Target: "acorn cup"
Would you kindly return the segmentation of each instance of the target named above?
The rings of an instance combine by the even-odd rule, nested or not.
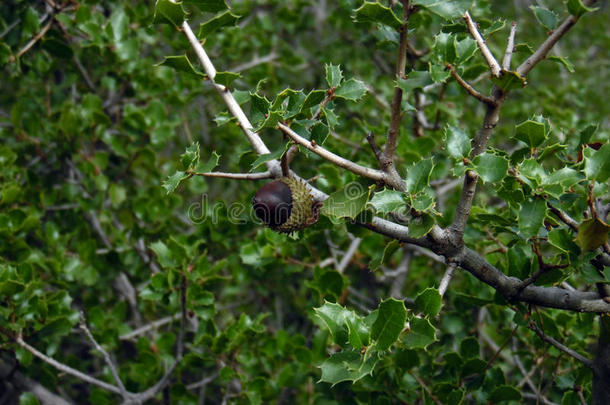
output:
[[[318,211],[319,205],[314,202],[313,197],[304,183],[297,179],[284,177],[263,185],[257,192],[253,198],[252,202],[255,214],[263,222],[272,230],[282,233],[289,233],[303,229],[314,224],[318,218]]]

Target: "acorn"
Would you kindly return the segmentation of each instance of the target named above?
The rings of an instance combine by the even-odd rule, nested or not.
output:
[[[294,231],[300,230],[313,224],[318,220],[318,204],[314,203],[313,197],[304,183],[297,179],[284,177],[266,184],[259,188],[252,201],[253,206],[256,216],[270,228],[275,231],[282,233],[290,233]]]

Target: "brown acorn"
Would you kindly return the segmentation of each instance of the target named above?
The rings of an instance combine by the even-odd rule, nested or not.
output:
[[[256,193],[252,201],[254,211],[258,218],[273,230],[282,233],[288,233],[299,230],[311,225],[317,221],[317,204],[314,203],[313,198],[305,184],[297,179],[284,177],[263,185]]]

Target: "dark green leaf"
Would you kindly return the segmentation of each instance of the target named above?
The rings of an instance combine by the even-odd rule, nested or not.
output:
[[[188,73],[197,76],[202,77],[206,76],[202,72],[198,71],[191,63],[186,55],[179,55],[175,56],[166,56],[163,61],[154,66],[165,66],[170,67],[176,70]]]
[[[382,5],[378,2],[365,1],[362,6],[355,10],[355,16],[357,21],[364,22],[371,22],[383,24],[395,29],[398,29],[404,24],[394,13],[391,9]]]
[[[543,123],[537,122],[533,120],[528,120],[520,124],[515,127],[515,137],[520,140],[527,144],[530,148],[534,148],[540,146],[547,138],[547,132]]]
[[[550,31],[555,29],[557,25],[558,19],[556,13],[545,8],[536,6],[530,6],[530,8],[534,13],[535,16],[539,23],[545,27],[546,29]]]
[[[406,316],[406,309],[403,301],[390,298],[381,302],[379,306],[377,318],[372,326],[371,333],[371,338],[376,341],[376,347],[380,350],[387,350],[398,338],[405,326]]]
[[[608,241],[608,233],[610,230],[610,226],[602,221],[598,218],[590,218],[583,221],[579,226],[577,235],[575,240],[577,245],[585,252],[596,249]]]
[[[341,69],[339,65],[332,65],[332,63],[325,66],[326,74],[326,80],[330,88],[339,86],[343,78]]]
[[[508,170],[508,160],[502,156],[500,156],[486,152],[477,156],[474,160],[475,169],[484,182],[497,182],[501,180],[505,177]]]
[[[471,149],[471,142],[470,138],[466,132],[459,128],[451,126],[447,126],[445,130],[446,144],[446,149],[450,156],[457,159],[461,159],[469,156]]]
[[[407,169],[407,176],[406,181],[407,191],[411,193],[416,193],[421,191],[425,188],[429,186],[429,181],[430,175],[434,166],[432,159],[426,159],[418,162],[413,165]]]
[[[610,177],[610,143],[605,143],[599,150],[595,150],[592,148],[583,148],[583,159],[585,163],[584,172],[588,179],[595,180],[601,183],[606,182]]]
[[[583,0],[567,0],[567,6],[569,13],[577,17],[579,17],[588,12],[592,12],[597,10],[600,8],[596,7],[594,8],[585,6],[582,1]]]
[[[418,5],[434,13],[447,20],[451,20],[463,16],[472,3],[472,0],[453,0],[449,1],[441,0],[414,0],[410,3],[414,5]]]
[[[199,25],[198,37],[202,39],[206,37],[210,34],[225,26],[234,26],[240,17],[234,14],[229,11],[226,11],[203,23]]]
[[[436,341],[435,333],[436,329],[431,324],[427,318],[420,318],[414,317],[409,322],[410,326],[403,339],[405,346],[411,349],[420,348],[425,350],[427,346]]]
[[[168,0],[157,0],[155,6],[153,20],[153,24],[170,24],[178,28],[181,26],[186,16],[186,14],[183,8],[181,3]]]
[[[524,236],[524,237],[529,238],[537,235],[542,226],[546,213],[547,209],[545,201],[541,199],[533,199],[522,203],[518,216],[519,229]]]
[[[427,316],[431,317],[435,317],[439,314],[442,307],[442,298],[438,290],[434,288],[428,288],[418,294],[415,300],[418,310]]]
[[[352,78],[351,78],[340,85],[335,92],[335,98],[342,98],[347,100],[356,101],[366,94],[367,90],[366,85],[362,81]]]

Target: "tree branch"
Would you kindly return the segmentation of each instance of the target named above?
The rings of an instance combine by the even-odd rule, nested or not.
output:
[[[273,174],[269,171],[264,172],[250,173],[238,173],[216,172],[207,172],[203,173],[195,172],[190,173],[195,176],[211,177],[218,178],[225,178],[237,180],[257,180],[273,178]]]
[[[327,160],[336,165],[359,175],[378,181],[380,180],[385,181],[387,177],[383,171],[359,165],[349,160],[339,156],[318,145],[313,142],[302,137],[285,124],[279,123],[278,126],[285,134],[298,144],[303,146]]]
[[[545,334],[538,326],[534,321],[529,321],[529,328],[535,332],[539,336],[541,340],[551,344],[559,350],[569,355],[582,363],[589,368],[593,368],[593,362],[589,359],[559,342],[553,338]]]
[[[92,343],[97,350],[103,355],[104,359],[110,370],[124,400],[126,400],[129,395],[122,381],[119,376],[115,366],[110,357],[108,353],[95,339],[86,324],[85,316],[83,312],[81,312],[81,321],[79,326],[83,330],[85,334]]]
[[[449,285],[449,284],[455,273],[456,268],[456,264],[454,263],[449,263],[439,285],[439,293],[442,297],[445,293]]]
[[[402,118],[402,99],[403,91],[397,84],[394,89],[394,93],[391,106],[391,119],[384,151],[380,162],[383,170],[390,170],[393,168],[394,156],[396,148],[400,125]],[[406,59],[408,44],[408,32],[409,4],[409,0],[403,0],[403,17],[404,23],[399,30],[399,46],[396,64],[395,76],[397,80],[405,77]]]
[[[121,395],[122,393],[120,388],[90,376],[59,362],[52,358],[47,356],[28,344],[24,341],[20,332],[15,338],[15,342],[24,349],[40,359],[58,370],[82,380],[90,384],[95,385],[108,391]]]
[[[537,64],[546,57],[548,53],[564,34],[566,34],[575,24],[578,20],[578,18],[572,15],[568,16],[549,36],[532,55],[525,60],[516,70],[519,75],[524,76],[528,74],[533,68]],[[595,3],[597,0],[584,0],[583,3],[585,6],[589,6]]]
[[[446,64],[446,66],[449,70],[451,74],[456,80],[471,96],[485,104],[489,105],[493,105],[497,102],[493,99],[485,96],[480,93],[464,80],[458,73],[454,67],[450,64]]]
[[[467,10],[463,17],[465,21],[469,31],[476,42],[484,58],[488,64],[490,68],[491,72],[494,77],[500,77],[501,72],[501,68],[499,64],[487,46],[485,41],[479,32],[474,21]]]
[[[202,65],[210,81],[223,99],[232,115],[236,118],[241,128],[256,152],[260,155],[265,154],[270,154],[269,150],[258,134],[252,130],[253,126],[233,96],[229,89],[224,86],[214,82],[214,78],[216,74],[216,70],[210,59],[186,21],[182,23],[182,30],[189,41]],[[278,161],[269,161],[267,166],[271,172],[279,172]]]
[[[516,31],[517,23],[513,21],[511,25],[511,28],[507,43],[507,45],[503,60],[502,66],[504,70],[510,70],[510,67],[512,56],[514,49],[514,42]]]

